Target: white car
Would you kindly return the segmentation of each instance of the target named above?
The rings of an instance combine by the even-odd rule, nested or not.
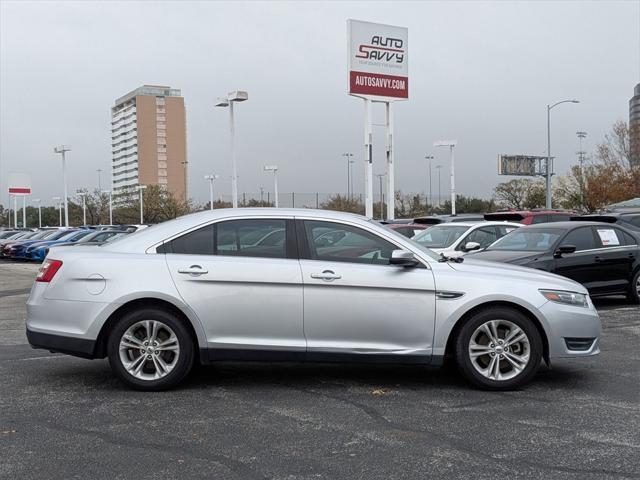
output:
[[[433,251],[449,257],[458,257],[472,251],[476,251],[485,248],[512,231],[522,226],[522,224],[513,222],[501,222],[481,221],[479,222],[467,222],[443,223],[429,227],[415,235],[412,240]]]
[[[99,246],[53,247],[38,273],[27,303],[27,336],[32,346],[89,358],[107,358],[118,377],[134,389],[157,390],[175,386],[188,374],[195,362],[208,363],[229,360],[286,360],[394,363],[440,366],[446,357],[454,358],[463,376],[476,386],[489,389],[513,389],[533,378],[542,359],[584,357],[599,354],[600,320],[584,286],[559,276],[522,267],[457,258],[448,260],[370,219],[346,213],[300,209],[245,208],[204,211],[159,224]]]

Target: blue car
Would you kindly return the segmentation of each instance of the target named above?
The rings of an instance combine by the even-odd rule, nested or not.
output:
[[[60,236],[57,238],[48,238],[45,240],[33,243],[27,246],[23,254],[23,258],[25,258],[36,261],[43,261],[47,254],[50,247],[55,245],[76,242],[82,238],[94,232],[88,229],[82,229],[80,230],[74,230],[70,232],[66,230],[64,235]]]
[[[55,235],[61,235],[67,233],[67,230],[41,230],[34,232],[29,232],[12,240],[4,242],[2,246],[2,256],[12,258],[16,258],[16,253],[21,255],[25,248],[30,244],[52,238]]]

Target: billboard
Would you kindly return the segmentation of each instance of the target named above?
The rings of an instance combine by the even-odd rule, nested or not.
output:
[[[348,20],[348,62],[349,94],[369,99],[385,101],[408,98],[408,28],[367,22],[356,20]]]
[[[31,178],[29,174],[21,173],[10,173],[8,176],[8,190],[11,195],[27,195],[31,194]]]
[[[546,156],[520,155],[513,155],[501,154],[498,158],[498,175],[525,176],[531,176],[546,175]],[[552,162],[554,157],[550,157]]]

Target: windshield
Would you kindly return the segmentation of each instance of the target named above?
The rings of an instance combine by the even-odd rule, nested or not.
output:
[[[549,250],[555,243],[564,231],[560,229],[549,229],[535,228],[533,229],[521,228],[510,233],[498,240],[486,249],[488,251],[518,251],[541,252]]]
[[[416,235],[412,240],[423,246],[431,248],[445,248],[450,246],[464,234],[469,228],[468,226],[463,226],[447,224],[442,224],[440,225],[432,226]]]

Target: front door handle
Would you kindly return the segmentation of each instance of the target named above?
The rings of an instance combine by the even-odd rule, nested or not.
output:
[[[312,273],[310,276],[315,279],[320,279],[328,281],[330,281],[343,278],[338,274],[330,270],[326,270],[321,273]]]
[[[178,269],[178,273],[183,274],[187,274],[191,275],[196,276],[208,273],[208,270],[203,269],[200,265],[191,265],[190,267],[186,268],[182,268]]]
[[[604,260],[600,257],[598,256],[597,255],[594,259],[596,263],[600,263]]]

